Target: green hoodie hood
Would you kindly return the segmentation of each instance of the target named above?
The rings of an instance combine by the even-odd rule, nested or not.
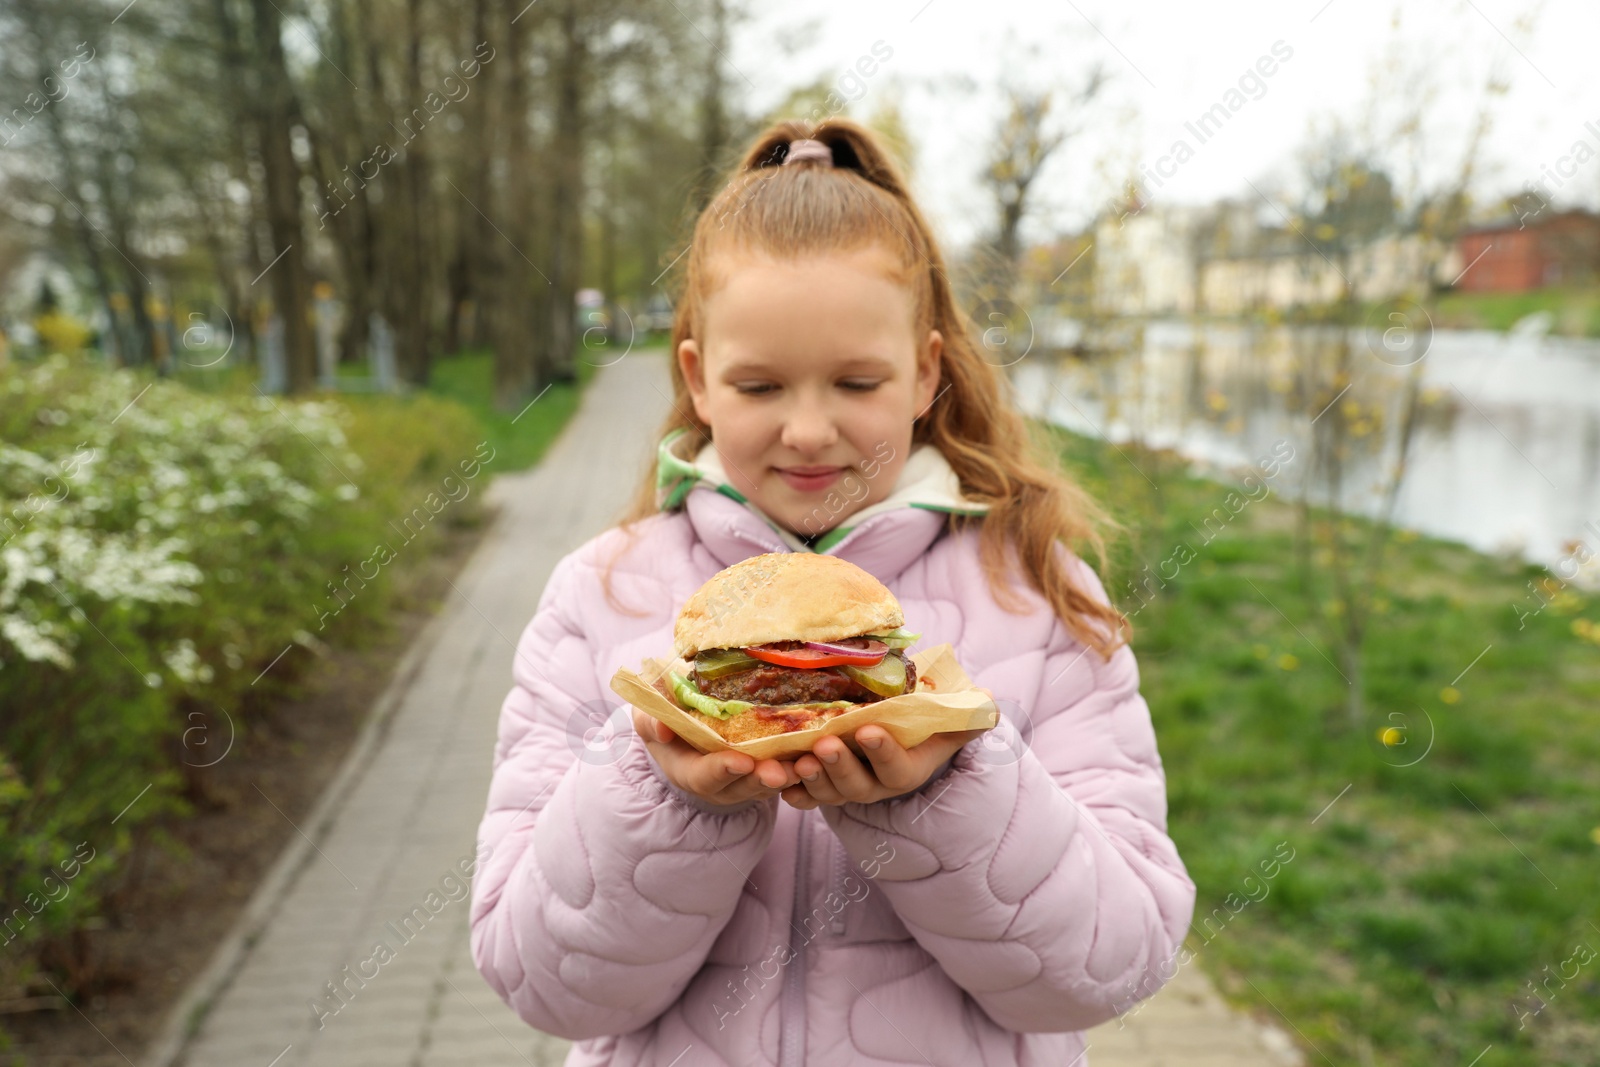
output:
[[[989,510],[988,505],[963,496],[958,477],[941,452],[931,444],[914,445],[892,493],[885,500],[850,514],[811,545],[767,515],[730,484],[714,445],[708,441],[697,450],[691,450],[695,440],[681,427],[667,434],[658,445],[657,508],[667,511],[679,509],[692,489],[702,484],[742,504],[761,517],[792,550],[825,553],[863,521],[881,513],[907,507],[963,515],[982,515]]]

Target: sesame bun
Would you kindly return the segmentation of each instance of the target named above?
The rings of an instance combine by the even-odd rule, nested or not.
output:
[[[898,628],[905,622],[899,603],[886,587],[866,571],[838,557],[797,551],[757,555],[714,574],[687,602],[677,617],[674,630],[675,652],[687,661],[704,649],[741,647],[779,641],[830,641]]]

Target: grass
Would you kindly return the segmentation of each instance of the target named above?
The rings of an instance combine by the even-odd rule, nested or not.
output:
[[[1135,648],[1168,779],[1171,831],[1199,891],[1189,946],[1226,995],[1299,1036],[1308,1062],[1435,1065],[1600,1065],[1600,718],[1600,647],[1592,636],[1600,601],[1568,588],[1521,629],[1513,605],[1530,605],[1527,583],[1546,572],[1438,540],[1403,533],[1389,549],[1384,606],[1365,645],[1368,719],[1358,730],[1347,721],[1337,659],[1311,612],[1328,598],[1320,571],[1305,592],[1297,585],[1291,508],[1274,497],[1252,504],[1207,545],[1188,524],[1223,500],[1227,486],[1186,475],[1182,462],[1053,431],[1070,466],[1147,545],[1190,544],[1197,555],[1135,617]],[[1105,574],[1107,590],[1130,613],[1140,601],[1123,594],[1136,567],[1125,543]],[[1161,507],[1139,504],[1152,495],[1131,462],[1160,486]],[[1281,841],[1294,851],[1290,862],[1264,867]],[[1238,909],[1247,891],[1261,899]]]
[[[577,372],[577,382],[554,384],[522,411],[503,412],[493,406],[493,357],[488,351],[470,351],[438,361],[434,365],[428,391],[459,403],[472,413],[495,452],[494,470],[501,472],[523,470],[536,464],[576,409],[582,390],[597,373],[597,365],[586,360],[582,349],[574,361]]]
[[[1538,312],[1549,312],[1553,318],[1548,332],[1555,336],[1600,338],[1600,285],[1549,287],[1517,293],[1486,293],[1462,291],[1445,292],[1426,304],[1433,328],[1508,331],[1520,320]],[[1346,310],[1333,303],[1282,309],[1268,308],[1250,312],[1244,317],[1270,325],[1285,323],[1318,323],[1338,321]],[[1394,301],[1361,304],[1351,322],[1369,325],[1386,322]],[[1237,320],[1231,316],[1202,316],[1207,321],[1231,322]]]
[[[581,350],[574,361],[577,372],[577,382],[553,384],[530,406],[520,411],[498,411],[493,402],[493,356],[487,350],[472,350],[435,360],[426,393],[455,402],[468,411],[480,428],[481,437],[494,449],[493,471],[502,472],[522,471],[536,464],[575,411],[582,392],[598,371],[598,364],[585,359],[586,350]],[[177,379],[202,392],[240,392],[253,390],[258,376],[254,367],[235,365],[201,369],[180,368]],[[358,390],[336,394],[351,405],[393,403],[393,399]],[[364,384],[369,380],[364,365],[339,368],[339,381]]]
[[[1432,312],[1435,328],[1470,328],[1508,331],[1520,318],[1542,311],[1553,314],[1552,333],[1570,336],[1600,337],[1600,287],[1550,287],[1519,293],[1452,292],[1441,296]]]

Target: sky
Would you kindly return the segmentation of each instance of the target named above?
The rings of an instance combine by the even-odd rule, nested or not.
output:
[[[1339,120],[1393,148],[1396,141],[1381,134],[1421,80],[1434,88],[1421,149],[1409,156],[1427,179],[1455,172],[1492,74],[1509,86],[1495,101],[1475,192],[1485,202],[1539,181],[1560,201],[1600,206],[1600,158],[1579,161],[1574,151],[1580,140],[1600,155],[1600,0],[1219,0],[1213,3],[1165,0],[887,0],[814,0],[803,7],[768,5],[737,29],[728,57],[755,111],[778,105],[792,88],[823,78],[856,97],[845,113],[863,119],[882,101],[897,99],[918,147],[913,186],[946,241],[961,245],[979,235],[995,210],[976,177],[1002,113],[1004,79],[1032,88],[1077,86],[1097,62],[1112,78],[1093,105],[1065,119],[1082,128],[1044,172],[1030,238],[1037,240],[1082,226],[1107,204],[1126,176],[1145,169],[1161,182],[1147,186],[1155,202],[1204,203],[1223,197],[1266,197],[1293,186],[1297,150],[1310,131]],[[1218,102],[1237,108],[1203,142],[1187,127]],[[865,55],[873,75],[856,81],[849,71]],[[1172,150],[1181,138],[1193,153],[1179,163]]]

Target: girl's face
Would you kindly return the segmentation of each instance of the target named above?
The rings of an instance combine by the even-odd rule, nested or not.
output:
[[[761,257],[727,265],[726,282],[706,301],[700,339],[685,339],[676,352],[699,418],[711,427],[712,438],[732,485],[768,515],[798,535],[817,535],[890,494],[909,455],[914,419],[934,403],[943,339],[936,329],[914,337],[913,293],[890,277],[892,265],[883,250],[868,249],[783,262]]]

